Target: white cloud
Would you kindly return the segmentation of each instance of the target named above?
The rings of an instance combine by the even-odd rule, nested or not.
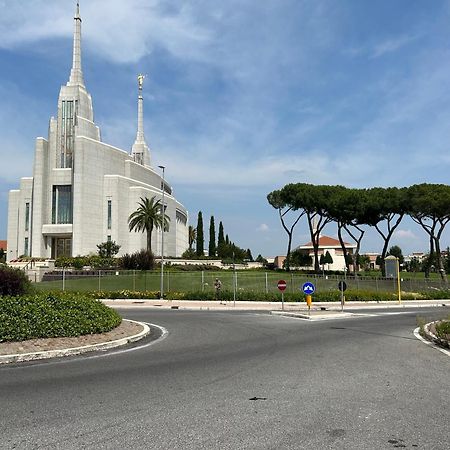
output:
[[[123,63],[136,62],[159,46],[164,48],[172,54],[181,59],[201,57],[201,47],[210,40],[209,31],[196,23],[195,12],[188,3],[172,8],[167,7],[168,2],[156,0],[92,0],[81,4],[81,17],[89,19],[83,22],[83,40],[91,44],[88,49],[115,62]],[[55,0],[37,0],[32,2],[10,1],[8,5],[1,5],[2,14],[0,18],[0,47],[12,48],[40,40],[58,37],[71,37],[73,31],[70,19],[73,15],[76,2]]]
[[[418,239],[418,236],[412,231],[410,229],[404,230],[399,229],[394,232],[394,237],[403,240],[414,240]]]
[[[267,224],[263,223],[257,227],[256,231],[261,232],[268,232],[269,230],[269,226]]]

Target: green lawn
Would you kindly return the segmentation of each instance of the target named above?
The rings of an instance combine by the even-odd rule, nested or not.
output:
[[[337,283],[344,277],[333,275],[328,276],[278,272],[236,271],[236,275],[231,271],[222,271],[218,272],[208,271],[201,272],[197,271],[187,272],[166,271],[164,275],[164,290],[173,292],[204,291],[213,290],[214,279],[218,277],[222,282],[224,290],[233,290],[233,282],[235,278],[237,290],[242,290],[258,292],[278,292],[277,285],[278,280],[283,279],[287,282],[286,292],[293,293],[299,292],[304,282],[309,281],[314,282],[317,291],[325,292],[337,290]],[[102,271],[90,275],[71,277],[70,272],[66,272],[64,284],[64,291],[118,291],[122,290],[141,291],[160,291],[160,271],[143,272],[139,271],[101,272]],[[371,277],[346,277],[348,289],[381,292],[396,292],[398,283],[394,280]],[[439,289],[445,286],[437,276],[427,281],[424,277],[406,277],[403,272],[401,287],[403,291],[412,292],[418,292],[430,289]],[[63,280],[59,280],[36,283],[35,287],[43,291],[63,289]]]

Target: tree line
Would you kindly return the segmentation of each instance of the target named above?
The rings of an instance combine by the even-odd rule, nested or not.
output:
[[[226,260],[242,261],[246,260],[253,261],[253,258],[250,249],[245,250],[239,247],[233,242],[229,238],[228,234],[225,234],[222,221],[220,221],[216,241],[215,220],[214,216],[210,217],[209,234],[208,257],[217,257]],[[189,247],[182,257],[191,258],[199,258],[205,256],[204,239],[203,215],[199,210],[196,227],[190,225],[188,229],[188,239]]]
[[[352,266],[355,272],[358,268],[358,262],[362,239],[369,226],[373,227],[384,241],[381,254],[382,272],[385,276],[384,260],[387,254],[391,238],[405,216],[409,216],[415,222],[429,235],[429,261],[434,261],[442,279],[446,280],[440,241],[444,230],[450,219],[450,186],[442,184],[420,184],[399,188],[394,187],[382,188],[378,187],[362,189],[348,188],[343,186],[315,185],[304,183],[286,184],[282,189],[273,191],[267,195],[267,200],[278,212],[282,226],[288,236],[286,269],[289,270],[293,232],[302,217],[306,217],[314,253],[314,270],[319,273],[319,238],[322,231],[327,224],[334,222],[337,227],[337,234],[343,253],[347,271]],[[356,243],[356,252],[351,256],[342,237],[345,231]],[[428,278],[431,269],[431,262],[425,269],[425,274]]]

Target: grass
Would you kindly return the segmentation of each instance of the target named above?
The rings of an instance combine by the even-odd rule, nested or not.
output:
[[[164,275],[164,292],[214,292],[213,285],[216,277],[220,278],[224,290],[233,291],[233,283],[236,282],[236,288],[238,292],[245,291],[257,292],[263,294],[278,294],[277,283],[281,278],[287,282],[286,294],[299,295],[304,282],[311,281],[315,284],[317,294],[334,295],[338,292],[337,286],[342,277],[332,275],[324,277],[320,275],[298,273],[274,272],[238,271],[235,276],[233,271],[202,271],[186,272],[166,271]],[[81,277],[77,275],[72,277],[67,271],[64,283],[64,290],[69,291],[86,292],[99,291],[108,292],[127,291],[155,292],[160,290],[160,271],[134,271],[109,272],[101,271]],[[385,293],[393,294],[397,292],[397,284],[395,280],[359,277],[354,278],[347,277],[346,281],[349,291],[361,291],[365,293],[369,292],[378,294]],[[439,294],[445,285],[439,280],[407,279],[401,283],[401,290],[419,298],[419,293],[426,292],[435,299],[435,294]],[[59,280],[35,283],[35,288],[41,291],[63,290],[63,282]]]

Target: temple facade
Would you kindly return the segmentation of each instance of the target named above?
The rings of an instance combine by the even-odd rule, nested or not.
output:
[[[138,122],[136,139],[129,152],[101,142],[100,128],[95,124],[91,97],[85,87],[81,62],[81,17],[78,4],[74,20],[73,59],[69,80],[60,90],[56,119],[52,117],[49,122],[48,139],[40,137],[36,138],[33,176],[20,179],[20,189],[9,191],[8,222],[8,262],[23,255],[42,258],[56,258],[60,256],[73,256],[97,253],[97,245],[108,240],[114,241],[121,246],[119,255],[134,252],[146,247],[146,233],[129,231],[128,216],[137,209],[140,198],[162,200],[164,194],[165,213],[170,219],[169,230],[164,233],[164,255],[179,257],[188,247],[188,213],[182,204],[175,199],[171,186],[165,181],[161,168],[152,168],[149,148],[144,137],[143,102],[143,75],[138,76]],[[154,229],[152,235],[152,249],[156,255],[161,255],[162,230]]]

